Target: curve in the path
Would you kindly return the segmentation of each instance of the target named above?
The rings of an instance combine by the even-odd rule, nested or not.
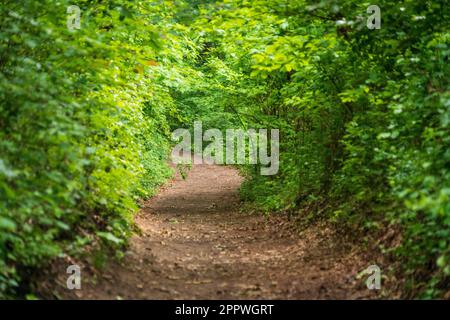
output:
[[[267,219],[258,215],[247,215],[239,212],[238,189],[242,180],[235,169],[226,166],[204,165],[194,165],[185,181],[178,176],[155,197],[149,201],[135,220],[143,232],[132,239],[130,248],[121,264],[112,264],[98,274],[96,280],[83,285],[83,290],[76,293],[78,298],[115,299],[294,299],[361,298],[371,297],[371,293],[354,278],[365,265],[356,252],[337,243],[330,228],[323,226],[313,226],[299,235],[290,228],[289,222],[281,218]]]

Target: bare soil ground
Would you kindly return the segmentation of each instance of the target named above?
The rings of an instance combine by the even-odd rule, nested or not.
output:
[[[60,282],[61,290],[57,289],[59,298],[98,299],[358,299],[377,298],[376,293],[367,289],[362,280],[356,280],[357,273],[369,265],[359,249],[342,241],[327,224],[317,224],[297,233],[291,223],[282,217],[267,218],[260,215],[241,213],[238,189],[242,180],[235,169],[230,167],[210,165],[194,165],[185,181],[178,176],[162,189],[158,195],[147,202],[135,220],[143,232],[132,238],[130,247],[121,263],[109,263],[104,270],[91,272],[89,278],[84,277],[81,290],[68,290],[63,288],[65,280]]]

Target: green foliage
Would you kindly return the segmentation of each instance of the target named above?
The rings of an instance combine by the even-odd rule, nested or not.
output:
[[[71,31],[66,27],[68,1],[5,1],[0,8],[0,287],[0,297],[15,295],[20,281],[25,282],[31,268],[40,267],[55,257],[78,252],[88,244],[92,246],[101,241],[108,245],[121,246],[130,233],[132,213],[137,209],[136,200],[149,195],[171,173],[165,163],[169,145],[169,129],[166,117],[174,111],[166,92],[153,84],[152,78],[158,76],[160,72],[153,63],[163,49],[160,31],[150,18],[160,16],[164,10],[149,4],[116,0],[105,3],[101,1],[78,1],[81,11],[81,29]],[[21,285],[22,294],[27,294],[28,287]]]
[[[13,296],[26,279],[29,268],[37,268],[55,257],[80,251],[87,245],[98,243],[120,248],[130,234],[131,218],[139,198],[150,196],[171,172],[165,164],[170,145],[169,136],[173,128],[192,128],[193,121],[202,120],[204,129],[280,128],[280,170],[276,176],[260,176],[258,166],[242,166],[247,178],[241,190],[242,196],[266,212],[279,211],[302,212],[302,208],[318,207],[325,201],[329,202],[328,218],[361,230],[365,227],[392,224],[401,229],[403,242],[392,250],[403,263],[403,271],[414,293],[419,292],[427,297],[439,296],[447,289],[450,272],[450,165],[449,14],[447,1],[377,1],[381,11],[381,30],[371,30],[366,27],[368,3],[352,0],[289,0],[161,1],[156,3],[143,1],[78,1],[82,11],[81,30],[69,31],[66,26],[68,1],[5,1],[0,8],[0,224],[0,296]]]
[[[401,226],[403,242],[392,250],[403,263],[405,275],[412,285],[411,292],[426,292],[436,295],[444,293],[449,280],[450,261],[449,136],[449,14],[447,1],[380,1],[376,4],[381,8],[381,30],[371,30],[366,27],[368,4],[350,0],[344,1],[265,0],[253,1],[231,0],[199,7],[200,15],[190,24],[200,49],[195,64],[208,82],[197,86],[199,91],[186,93],[186,109],[216,128],[239,126],[249,127],[281,128],[280,169],[278,176],[261,177],[255,167],[247,166],[247,179],[242,188],[242,196],[267,212],[285,210],[302,212],[302,208],[327,201],[330,205],[329,217],[358,229],[380,225],[377,221]]]

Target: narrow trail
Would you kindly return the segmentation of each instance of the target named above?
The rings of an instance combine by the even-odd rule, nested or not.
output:
[[[223,166],[203,165],[194,165],[185,181],[178,176],[155,197],[148,201],[137,217],[137,223],[143,232],[131,240],[131,245],[122,263],[113,263],[97,274],[95,281],[84,281],[82,290],[71,293],[82,299],[296,299],[330,299],[371,298],[375,295],[354,278],[358,272],[367,266],[355,250],[339,244],[330,228],[323,226],[314,226],[298,234],[289,227],[290,223],[281,218],[268,219],[258,215],[247,215],[239,212],[239,199],[237,190],[242,180],[235,169]]]

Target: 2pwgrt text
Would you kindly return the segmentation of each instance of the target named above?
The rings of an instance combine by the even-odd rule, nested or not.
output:
[[[175,315],[199,315],[205,318],[210,314],[227,315],[272,315],[273,305],[266,304],[268,305],[257,304],[253,305],[242,304],[222,304],[217,307],[219,308],[206,306],[205,307],[197,306],[190,306],[184,304],[175,308]]]

